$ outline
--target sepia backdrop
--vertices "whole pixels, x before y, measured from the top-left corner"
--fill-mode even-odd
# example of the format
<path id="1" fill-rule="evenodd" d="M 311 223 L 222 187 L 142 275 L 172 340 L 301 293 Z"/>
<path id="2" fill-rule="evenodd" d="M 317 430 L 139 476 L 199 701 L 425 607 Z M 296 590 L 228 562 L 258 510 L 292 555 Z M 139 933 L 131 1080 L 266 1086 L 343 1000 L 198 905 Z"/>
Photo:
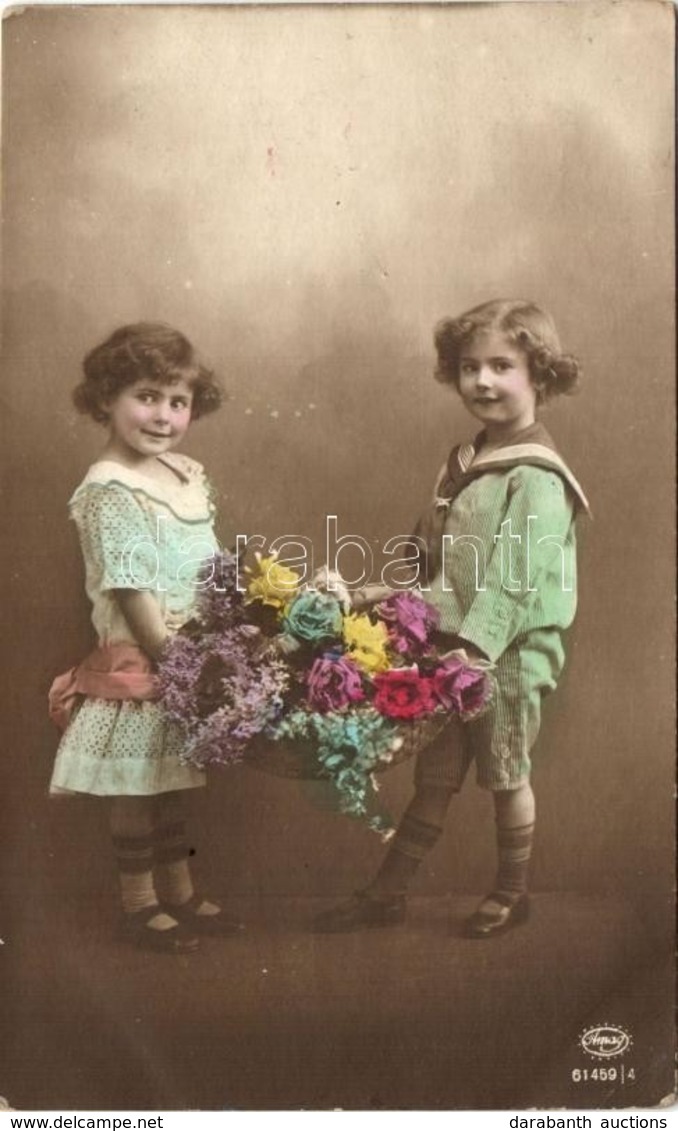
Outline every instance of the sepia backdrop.
<path id="1" fill-rule="evenodd" d="M 673 674 L 673 300 L 672 7 L 639 0 L 625 3 L 229 8 L 22 8 L 4 21 L 4 440 L 5 688 L 9 707 L 3 761 L 10 880 L 37 899 L 50 883 L 77 898 L 111 883 L 104 808 L 89 798 L 49 802 L 46 793 L 57 736 L 46 718 L 45 696 L 52 677 L 84 656 L 92 643 L 79 552 L 66 501 L 103 444 L 101 429 L 76 415 L 69 398 L 85 351 L 123 322 L 159 318 L 182 328 L 220 372 L 231 397 L 221 412 L 193 426 L 185 449 L 204 463 L 219 491 L 220 535 L 227 544 L 236 533 L 308 534 L 322 564 L 325 515 L 337 514 L 340 533 L 361 534 L 375 546 L 412 527 L 450 445 L 475 433 L 453 394 L 433 381 L 432 330 L 438 319 L 495 296 L 531 297 L 553 312 L 565 346 L 583 361 L 581 395 L 555 404 L 543 418 L 591 499 L 594 520 L 580 523 L 580 606 L 562 686 L 548 706 L 534 762 L 539 815 L 534 887 L 622 893 L 668 910 L 672 884 Z M 239 769 L 211 775 L 207 805 L 196 809 L 194 840 L 213 886 L 239 894 L 329 894 L 351 889 L 368 877 L 383 851 L 376 836 L 346 819 L 326 815 L 294 784 Z M 470 782 L 417 884 L 421 894 L 485 891 L 493 870 L 491 804 Z M 396 815 L 408 800 L 410 765 L 384 776 L 384 794 Z"/>

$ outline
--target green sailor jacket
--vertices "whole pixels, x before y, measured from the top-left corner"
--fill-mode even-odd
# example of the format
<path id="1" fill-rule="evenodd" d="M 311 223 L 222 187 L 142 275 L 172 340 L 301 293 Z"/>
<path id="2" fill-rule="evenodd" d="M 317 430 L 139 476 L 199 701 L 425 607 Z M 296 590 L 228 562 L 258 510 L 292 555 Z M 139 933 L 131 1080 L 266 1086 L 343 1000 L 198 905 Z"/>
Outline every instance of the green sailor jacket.
<path id="1" fill-rule="evenodd" d="M 513 643 L 532 630 L 548 628 L 566 629 L 575 618 L 577 589 L 575 519 L 578 508 L 589 506 L 579 484 L 558 454 L 548 432 L 536 423 L 514 438 L 512 443 L 484 454 L 472 444 L 455 448 L 436 485 L 434 506 L 443 510 L 441 564 L 423 595 L 440 611 L 441 631 L 462 637 L 494 661 Z"/>

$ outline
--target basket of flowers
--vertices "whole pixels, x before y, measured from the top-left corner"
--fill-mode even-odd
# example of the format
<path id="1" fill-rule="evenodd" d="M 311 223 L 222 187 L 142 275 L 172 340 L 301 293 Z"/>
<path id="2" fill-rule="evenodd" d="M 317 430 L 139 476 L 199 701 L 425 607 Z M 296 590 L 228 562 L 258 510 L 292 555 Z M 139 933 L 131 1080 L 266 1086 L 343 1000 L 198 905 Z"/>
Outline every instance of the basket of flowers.
<path id="1" fill-rule="evenodd" d="M 441 652 L 435 641 L 439 615 L 416 591 L 400 591 L 363 612 L 352 608 L 351 595 L 339 577 L 323 570 L 307 585 L 296 572 L 273 557 L 258 558 L 240 587 L 237 558 L 224 552 L 202 582 L 197 617 L 169 643 L 159 670 L 161 697 L 167 715 L 182 728 L 185 738 L 184 759 L 200 767 L 244 762 L 256 769 L 285 777 L 323 780 L 333 784 L 341 812 L 366 817 L 377 774 L 426 748 L 454 718 L 469 722 L 488 707 L 494 687 L 489 665 L 471 665 L 463 651 Z M 382 818 L 371 818 L 374 828 L 383 828 Z"/>

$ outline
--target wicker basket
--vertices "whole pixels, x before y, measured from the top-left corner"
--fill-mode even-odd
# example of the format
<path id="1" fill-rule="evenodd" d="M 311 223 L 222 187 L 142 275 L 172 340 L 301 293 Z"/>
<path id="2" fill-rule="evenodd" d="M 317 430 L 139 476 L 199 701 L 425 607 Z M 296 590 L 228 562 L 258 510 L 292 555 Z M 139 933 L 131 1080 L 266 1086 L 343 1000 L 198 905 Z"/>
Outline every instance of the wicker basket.
<path id="1" fill-rule="evenodd" d="M 280 777 L 309 780 L 327 777 L 326 770 L 318 763 L 314 746 L 308 742 L 282 740 L 278 742 L 260 736 L 250 741 L 245 756 L 245 763 L 252 768 Z M 376 768 L 377 773 L 397 765 L 423 750 L 442 733 L 453 720 L 453 716 L 445 713 L 439 713 L 417 721 L 401 723 L 398 729 L 398 736 L 402 741 L 389 762 L 381 762 Z"/>

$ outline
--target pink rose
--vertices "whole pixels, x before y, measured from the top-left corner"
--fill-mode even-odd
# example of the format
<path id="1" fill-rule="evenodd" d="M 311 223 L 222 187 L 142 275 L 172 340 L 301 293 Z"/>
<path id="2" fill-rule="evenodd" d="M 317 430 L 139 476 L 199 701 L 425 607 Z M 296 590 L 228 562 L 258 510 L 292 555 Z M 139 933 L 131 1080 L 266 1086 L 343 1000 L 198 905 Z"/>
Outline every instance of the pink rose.
<path id="1" fill-rule="evenodd" d="M 436 705 L 432 692 L 431 681 L 420 676 L 417 666 L 415 666 L 410 668 L 391 669 L 374 677 L 375 690 L 374 707 L 382 714 L 392 718 L 409 719 L 418 718 L 434 710 Z"/>
<path id="2" fill-rule="evenodd" d="M 307 676 L 308 692 L 308 700 L 314 709 L 323 712 L 337 710 L 364 699 L 364 694 L 360 672 L 353 662 L 343 657 L 323 656 L 315 660 Z"/>
<path id="3" fill-rule="evenodd" d="M 486 672 L 480 669 L 469 667 L 456 657 L 449 657 L 434 673 L 432 679 L 432 688 L 435 696 L 444 707 L 459 715 L 462 719 L 471 717 L 480 712 L 489 700 L 491 692 L 491 682 Z"/>
<path id="4" fill-rule="evenodd" d="M 389 635 L 391 644 L 398 653 L 405 654 L 409 652 L 419 653 L 425 649 L 431 633 L 439 625 L 439 612 L 421 597 L 411 592 L 401 592 L 380 603 L 377 607 L 378 615 L 389 625 Z"/>

